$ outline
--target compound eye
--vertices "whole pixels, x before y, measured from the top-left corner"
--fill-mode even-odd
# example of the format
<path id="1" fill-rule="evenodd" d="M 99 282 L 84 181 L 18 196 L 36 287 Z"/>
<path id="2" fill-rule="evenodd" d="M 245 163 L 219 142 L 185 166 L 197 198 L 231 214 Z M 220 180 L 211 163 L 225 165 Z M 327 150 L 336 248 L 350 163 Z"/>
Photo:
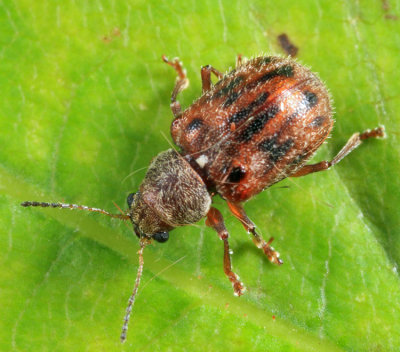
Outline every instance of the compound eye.
<path id="1" fill-rule="evenodd" d="M 134 224 L 134 231 L 136 235 L 140 240 L 141 236 L 138 226 Z"/>
<path id="2" fill-rule="evenodd" d="M 157 233 L 152 236 L 155 241 L 156 239 L 156 241 L 161 243 L 166 242 L 169 238 L 169 233 L 165 231 L 166 232 L 161 232 Z"/>
<path id="3" fill-rule="evenodd" d="M 136 193 L 132 193 L 128 195 L 127 200 L 128 207 L 131 208 L 132 202 L 133 204 L 134 197 Z"/>

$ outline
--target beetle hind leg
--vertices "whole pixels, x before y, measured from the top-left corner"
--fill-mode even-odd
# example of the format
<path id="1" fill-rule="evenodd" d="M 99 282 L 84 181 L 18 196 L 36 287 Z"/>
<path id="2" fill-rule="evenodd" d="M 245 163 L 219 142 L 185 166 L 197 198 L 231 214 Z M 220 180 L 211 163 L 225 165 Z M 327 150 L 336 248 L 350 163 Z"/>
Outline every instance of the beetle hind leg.
<path id="1" fill-rule="evenodd" d="M 273 242 L 273 237 L 270 238 L 268 242 L 267 242 L 256 232 L 254 223 L 249 219 L 243 208 L 240 204 L 236 203 L 232 203 L 228 201 L 227 203 L 229 208 L 232 213 L 242 224 L 247 231 L 253 235 L 253 241 L 258 248 L 262 249 L 264 253 L 268 258 L 271 263 L 279 265 L 283 264 L 282 260 L 279 253 L 271 246 L 272 240 Z"/>
<path id="2" fill-rule="evenodd" d="M 349 139 L 345 145 L 331 161 L 322 161 L 315 164 L 311 164 L 305 165 L 300 169 L 289 177 L 299 177 L 304 176 L 309 174 L 326 170 L 338 163 L 360 145 L 361 145 L 362 141 L 371 138 L 381 138 L 385 137 L 385 131 L 383 125 L 372 130 L 368 130 L 362 133 L 354 133 Z"/>
<path id="3" fill-rule="evenodd" d="M 234 290 L 234 295 L 240 296 L 245 292 L 245 288 L 243 284 L 240 280 L 237 274 L 232 271 L 231 264 L 229 243 L 228 240 L 229 234 L 225 226 L 223 218 L 221 213 L 215 208 L 211 207 L 207 214 L 206 225 L 213 228 L 217 232 L 219 237 L 224 243 L 224 271 L 228 278 L 231 282 Z"/>

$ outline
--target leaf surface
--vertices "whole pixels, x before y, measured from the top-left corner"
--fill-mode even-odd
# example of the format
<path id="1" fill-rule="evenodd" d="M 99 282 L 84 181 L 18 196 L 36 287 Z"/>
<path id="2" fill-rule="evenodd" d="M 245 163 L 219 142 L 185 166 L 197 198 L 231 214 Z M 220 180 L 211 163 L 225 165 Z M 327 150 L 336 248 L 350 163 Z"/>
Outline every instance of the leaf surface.
<path id="1" fill-rule="evenodd" d="M 117 351 L 204 351 L 396 351 L 400 345 L 400 288 L 397 268 L 400 259 L 399 98 L 400 1 L 365 1 L 361 2 L 223 1 L 164 2 L 156 1 L 37 2 L 21 1 L 0 1 L 0 79 L 2 90 L 0 106 L 0 349 L 6 351 Z M 184 107 L 201 94 L 200 66 L 210 64 L 223 72 L 234 66 L 236 55 L 285 54 L 276 37 L 284 32 L 299 49 L 298 59 L 318 73 L 330 89 L 336 108 L 336 124 L 332 136 L 312 160 L 317 161 L 332 158 L 353 132 L 384 125 L 389 138 L 369 141 L 330 171 L 279 183 L 246 203 L 246 210 L 266 239 L 272 235 L 285 263 L 282 267 L 271 266 L 230 213 L 222 200 L 215 197 L 215 204 L 223 213 L 232 238 L 233 266 L 248 289 L 245 296 L 235 297 L 222 269 L 223 247 L 216 234 L 201 223 L 172 231 L 169 243 L 146 247 L 144 275 L 132 316 L 127 343 L 120 347 L 119 335 L 125 308 L 136 274 L 138 243 L 131 226 L 95 214 L 49 209 L 23 209 L 18 205 L 23 200 L 62 201 L 114 210 L 113 201 L 124 209 L 127 195 L 138 188 L 152 157 L 170 147 L 169 125 L 173 119 L 168 104 L 176 73 L 160 60 L 162 54 L 181 57 L 192 85 L 179 98 Z"/>

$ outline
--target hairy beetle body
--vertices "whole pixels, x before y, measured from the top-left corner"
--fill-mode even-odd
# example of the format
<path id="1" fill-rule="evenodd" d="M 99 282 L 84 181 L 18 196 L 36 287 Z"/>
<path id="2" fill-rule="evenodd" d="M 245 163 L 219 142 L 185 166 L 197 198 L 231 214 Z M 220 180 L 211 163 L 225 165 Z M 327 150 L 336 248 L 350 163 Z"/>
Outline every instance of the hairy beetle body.
<path id="1" fill-rule="evenodd" d="M 182 155 L 188 155 L 202 170 L 200 172 L 209 188 L 214 189 L 225 199 L 234 202 L 241 202 L 247 200 L 264 189 L 290 175 L 302 167 L 328 136 L 333 125 L 331 105 L 328 92 L 319 78 L 308 69 L 292 60 L 278 57 L 260 57 L 249 61 L 226 75 L 179 116 L 174 120 L 171 130 L 174 141 L 182 150 Z"/>

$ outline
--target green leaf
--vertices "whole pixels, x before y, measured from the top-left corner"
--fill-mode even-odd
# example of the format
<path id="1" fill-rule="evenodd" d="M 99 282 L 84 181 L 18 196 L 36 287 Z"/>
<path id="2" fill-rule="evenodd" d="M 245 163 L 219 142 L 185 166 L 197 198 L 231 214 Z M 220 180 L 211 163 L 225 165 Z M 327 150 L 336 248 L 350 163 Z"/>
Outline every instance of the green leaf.
<path id="1" fill-rule="evenodd" d="M 112 351 L 116 350 L 169 351 L 396 351 L 400 345 L 400 288 L 397 268 L 400 260 L 399 96 L 400 0 L 351 2 L 329 1 L 205 1 L 181 2 L 139 1 L 22 1 L 0 1 L 0 77 L 2 97 L 0 105 L 0 312 L 0 349 L 4 351 Z M 228 211 L 222 199 L 216 198 L 215 205 L 222 210 L 230 233 L 234 268 L 249 290 L 240 298 L 235 297 L 222 269 L 223 247 L 216 234 L 203 223 L 174 230 L 168 243 L 146 247 L 144 273 L 131 320 L 127 343 L 121 347 L 119 337 L 123 315 L 136 275 L 138 242 L 131 227 L 100 215 L 54 209 L 24 209 L 18 205 L 25 200 L 62 201 L 114 210 L 113 201 L 125 209 L 126 196 L 137 189 L 152 157 L 170 147 L 169 127 L 173 118 L 168 103 L 176 75 L 171 68 L 161 62 L 161 54 L 182 58 L 192 85 L 179 97 L 184 107 L 201 94 L 199 67 L 208 63 L 223 71 L 234 66 L 236 55 L 285 54 L 276 39 L 284 32 L 299 49 L 298 60 L 318 72 L 329 88 L 336 104 L 336 122 L 332 137 L 315 156 L 314 161 L 331 158 L 354 132 L 385 125 L 388 139 L 368 141 L 330 171 L 281 182 L 248 202 L 245 208 L 265 238 L 273 237 L 285 263 L 281 268 L 271 265 Z"/>

